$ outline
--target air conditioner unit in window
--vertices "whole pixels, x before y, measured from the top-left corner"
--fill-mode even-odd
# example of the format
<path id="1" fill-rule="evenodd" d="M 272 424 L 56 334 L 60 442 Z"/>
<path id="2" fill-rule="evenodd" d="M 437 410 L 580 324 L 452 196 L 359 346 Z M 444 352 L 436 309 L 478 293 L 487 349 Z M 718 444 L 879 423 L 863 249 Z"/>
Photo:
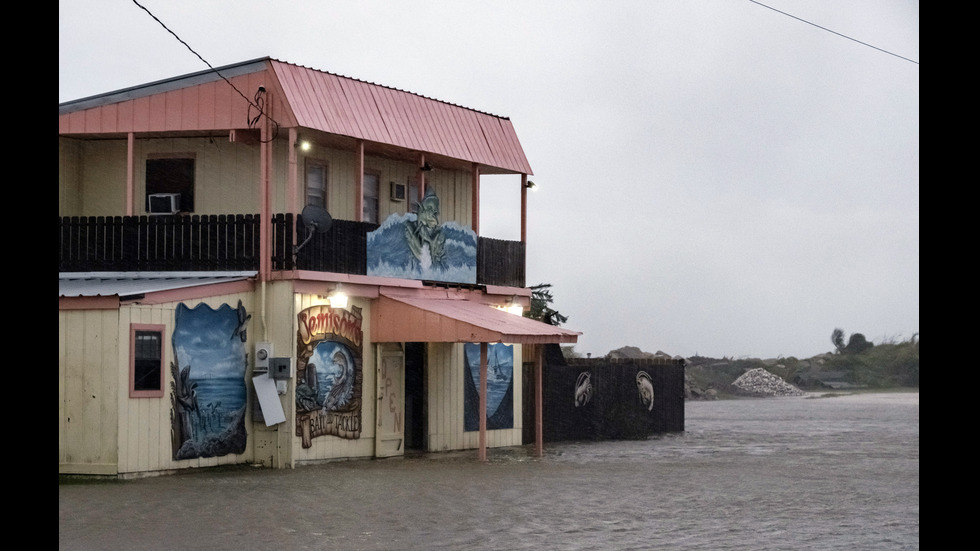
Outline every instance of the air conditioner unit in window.
<path id="1" fill-rule="evenodd" d="M 179 211 L 180 203 L 180 193 L 158 193 L 148 195 L 149 207 L 149 214 L 158 215 L 174 214 Z"/>
<path id="2" fill-rule="evenodd" d="M 397 183 L 392 181 L 390 184 L 391 193 L 390 194 L 391 200 L 400 202 L 405 200 L 406 190 L 406 184 Z"/>

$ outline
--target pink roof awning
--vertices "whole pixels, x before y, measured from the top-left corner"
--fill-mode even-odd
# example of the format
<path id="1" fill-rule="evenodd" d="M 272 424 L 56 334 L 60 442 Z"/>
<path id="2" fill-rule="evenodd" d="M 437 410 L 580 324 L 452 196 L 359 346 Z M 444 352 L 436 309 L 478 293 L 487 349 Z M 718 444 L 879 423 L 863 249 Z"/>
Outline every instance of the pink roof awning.
<path id="1" fill-rule="evenodd" d="M 373 342 L 449 342 L 462 343 L 473 342 L 531 344 L 556 343 L 576 343 L 579 333 L 506 312 L 482 303 L 459 299 L 446 299 L 393 297 L 382 294 L 372 308 L 371 334 Z"/>

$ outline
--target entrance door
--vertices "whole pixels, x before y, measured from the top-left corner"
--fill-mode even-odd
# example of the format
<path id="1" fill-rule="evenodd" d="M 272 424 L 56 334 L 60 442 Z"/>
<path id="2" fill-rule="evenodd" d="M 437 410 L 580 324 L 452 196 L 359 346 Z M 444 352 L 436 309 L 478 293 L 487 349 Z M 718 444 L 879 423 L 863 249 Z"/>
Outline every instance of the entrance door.
<path id="1" fill-rule="evenodd" d="M 422 342 L 405 342 L 405 448 L 409 450 L 426 451 L 425 429 L 427 416 L 425 408 L 426 404 L 425 393 L 426 389 L 425 378 L 425 352 L 426 344 Z"/>
<path id="2" fill-rule="evenodd" d="M 376 457 L 390 457 L 404 454 L 404 354 L 399 344 L 381 344 L 378 356 L 379 360 L 377 383 L 377 392 L 378 400 L 377 407 Z"/>

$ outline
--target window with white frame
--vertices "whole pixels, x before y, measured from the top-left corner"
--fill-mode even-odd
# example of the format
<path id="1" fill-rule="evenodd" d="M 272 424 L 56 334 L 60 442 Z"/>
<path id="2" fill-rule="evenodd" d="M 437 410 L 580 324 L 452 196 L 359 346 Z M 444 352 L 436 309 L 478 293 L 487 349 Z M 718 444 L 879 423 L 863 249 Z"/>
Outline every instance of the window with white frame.
<path id="1" fill-rule="evenodd" d="M 365 172 L 363 182 L 364 187 L 363 196 L 363 214 L 362 221 L 374 223 L 379 223 L 379 199 L 380 175 L 376 173 L 369 173 Z"/>
<path id="2" fill-rule="evenodd" d="M 306 163 L 306 198 L 305 205 L 327 208 L 328 175 L 328 167 L 325 162 L 308 159 Z"/>

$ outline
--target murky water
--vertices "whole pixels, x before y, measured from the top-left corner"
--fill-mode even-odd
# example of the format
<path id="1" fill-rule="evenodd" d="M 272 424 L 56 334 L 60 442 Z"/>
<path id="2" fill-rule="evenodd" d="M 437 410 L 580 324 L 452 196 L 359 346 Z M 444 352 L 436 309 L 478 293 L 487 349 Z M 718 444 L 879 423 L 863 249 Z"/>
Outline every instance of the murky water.
<path id="1" fill-rule="evenodd" d="M 823 398 L 794 397 L 686 403 L 686 432 L 647 440 L 549 444 L 544 459 L 529 457 L 530 447 L 489 451 L 489 463 L 475 462 L 475 451 L 435 454 L 399 459 L 338 462 L 283 471 L 257 469 L 199 472 L 110 484 L 60 486 L 60 549 L 288 549 L 375 550 L 413 549 L 700 550 L 903 550 L 919 548 L 919 393 L 854 395 Z"/>

